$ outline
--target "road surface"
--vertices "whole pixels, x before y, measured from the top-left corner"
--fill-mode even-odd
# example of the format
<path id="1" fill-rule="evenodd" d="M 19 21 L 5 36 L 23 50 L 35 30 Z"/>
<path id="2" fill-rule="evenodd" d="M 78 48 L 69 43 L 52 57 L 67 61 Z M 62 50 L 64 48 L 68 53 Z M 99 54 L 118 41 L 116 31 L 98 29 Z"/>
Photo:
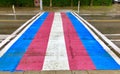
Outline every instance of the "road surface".
<path id="1" fill-rule="evenodd" d="M 78 20 L 78 18 L 70 12 L 65 13 L 55 12 L 56 13 L 50 12 L 45 12 L 40 15 L 24 29 L 0 51 L 0 71 L 29 71 L 33 70 L 38 71 L 49 70 L 47 71 L 56 70 L 120 70 L 120 66 L 115 59 L 115 58 L 108 53 L 110 51 L 106 51 L 106 50 L 96 37 L 88 30 L 82 21 Z"/>

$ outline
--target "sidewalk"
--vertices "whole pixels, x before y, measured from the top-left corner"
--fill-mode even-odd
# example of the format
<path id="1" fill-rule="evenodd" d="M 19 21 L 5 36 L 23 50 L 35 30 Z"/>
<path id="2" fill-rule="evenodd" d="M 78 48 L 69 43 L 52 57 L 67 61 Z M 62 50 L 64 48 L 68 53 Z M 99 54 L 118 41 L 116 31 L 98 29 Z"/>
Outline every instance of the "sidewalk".
<path id="1" fill-rule="evenodd" d="M 82 71 L 32 71 L 18 72 L 10 72 L 12 73 L 8 72 L 0 72 L 0 74 L 120 74 L 120 70 L 115 71 L 111 70 L 112 71 L 108 70 L 110 71 L 100 70 L 93 70 L 89 71 L 91 70 L 85 71 L 86 70 Z"/>

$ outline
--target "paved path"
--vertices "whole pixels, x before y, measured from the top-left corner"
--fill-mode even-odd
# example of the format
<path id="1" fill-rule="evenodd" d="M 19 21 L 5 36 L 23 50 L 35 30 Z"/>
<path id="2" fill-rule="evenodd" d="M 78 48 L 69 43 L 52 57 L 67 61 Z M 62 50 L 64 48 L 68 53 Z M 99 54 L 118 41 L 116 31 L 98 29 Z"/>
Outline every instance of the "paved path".
<path id="1" fill-rule="evenodd" d="M 86 27 L 83 22 L 77 19 L 73 14 L 69 12 L 65 13 L 61 13 L 57 12 L 56 13 L 48 12 L 44 12 L 39 16 L 22 31 L 16 38 L 11 41 L 10 42 L 7 46 L 1 50 L 5 52 L 3 52 L 0 51 L 4 55 L 0 55 L 0 71 L 24 71 L 33 70 L 37 71 L 46 70 L 91 70 L 120 70 L 120 65 L 114 60 L 115 58 L 107 53 L 110 51 L 106 51 L 106 50 L 99 42 L 95 37 Z"/>
<path id="2" fill-rule="evenodd" d="M 18 72 L 0 72 L 0 74 L 120 74 L 120 71 L 118 70 L 113 70 L 115 71 L 111 70 L 112 71 L 108 70 L 106 71 L 102 70 L 96 71 L 98 70 L 85 70 L 83 71 L 32 71 Z"/>

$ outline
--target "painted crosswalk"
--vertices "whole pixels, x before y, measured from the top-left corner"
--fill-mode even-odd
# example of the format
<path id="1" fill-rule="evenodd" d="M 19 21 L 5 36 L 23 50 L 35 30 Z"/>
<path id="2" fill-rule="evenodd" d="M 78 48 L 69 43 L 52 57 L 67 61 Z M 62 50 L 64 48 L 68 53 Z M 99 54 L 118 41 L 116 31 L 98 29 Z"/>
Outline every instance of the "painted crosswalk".
<path id="1" fill-rule="evenodd" d="M 48 69 L 53 70 L 69 70 L 68 60 L 66 52 L 66 49 L 64 37 L 62 21 L 60 13 L 55 13 L 54 20 L 54 22 L 53 22 L 51 31 L 50 35 L 47 49 L 44 63 L 43 70 L 50 70 Z"/>
<path id="2" fill-rule="evenodd" d="M 44 61 L 44 57 L 45 55 L 48 42 L 48 38 L 49 38 L 50 31 L 52 24 L 54 16 L 54 13 L 49 13 L 49 14 L 45 21 L 39 30 L 36 34 L 36 35 L 31 43 L 28 48 L 25 54 L 21 60 L 17 68 L 17 70 L 42 70 L 43 63 Z"/>
<path id="3" fill-rule="evenodd" d="M 74 26 L 73 26 L 71 21 L 70 21 L 65 13 L 62 13 L 63 22 L 64 30 L 65 39 L 67 50 L 67 52 L 69 60 L 70 69 L 73 70 L 86 69 L 87 70 L 91 69 L 95 69 L 95 67 L 91 59 L 90 58 L 90 57 L 87 52 L 84 46 L 79 38 L 77 33 L 74 28 Z"/>
<path id="4" fill-rule="evenodd" d="M 65 13 L 64 11 L 63 13 L 57 12 L 43 12 L 42 14 L 31 23 L 30 22 L 30 26 L 27 27 L 16 39 L 8 44 L 9 45 L 2 49 L 7 51 L 0 57 L 0 71 L 16 71 L 37 70 L 41 71 L 42 70 L 96 70 L 119 70 L 120 68 L 120 66 L 109 53 L 105 49 L 95 38 L 83 24 L 84 23 L 80 21 L 70 12 Z"/>

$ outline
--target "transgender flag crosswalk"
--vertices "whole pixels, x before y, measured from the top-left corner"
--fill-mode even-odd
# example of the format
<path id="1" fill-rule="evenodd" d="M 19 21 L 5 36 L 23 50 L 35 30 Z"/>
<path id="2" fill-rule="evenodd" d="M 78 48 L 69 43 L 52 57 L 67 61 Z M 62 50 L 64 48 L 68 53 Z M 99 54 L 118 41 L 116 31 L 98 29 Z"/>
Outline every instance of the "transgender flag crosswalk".
<path id="1" fill-rule="evenodd" d="M 25 29 L 11 42 L 4 48 L 1 50 L 6 50 L 3 55 L 0 56 L 0 71 L 29 71 L 34 70 L 32 71 L 52 70 L 120 70 L 120 66 L 113 56 L 111 56 L 105 49 L 96 39 L 86 27 L 84 26 L 82 21 L 78 20 L 75 15 L 70 12 L 61 12 L 63 13 L 57 12 L 44 12 L 40 15 Z"/>

